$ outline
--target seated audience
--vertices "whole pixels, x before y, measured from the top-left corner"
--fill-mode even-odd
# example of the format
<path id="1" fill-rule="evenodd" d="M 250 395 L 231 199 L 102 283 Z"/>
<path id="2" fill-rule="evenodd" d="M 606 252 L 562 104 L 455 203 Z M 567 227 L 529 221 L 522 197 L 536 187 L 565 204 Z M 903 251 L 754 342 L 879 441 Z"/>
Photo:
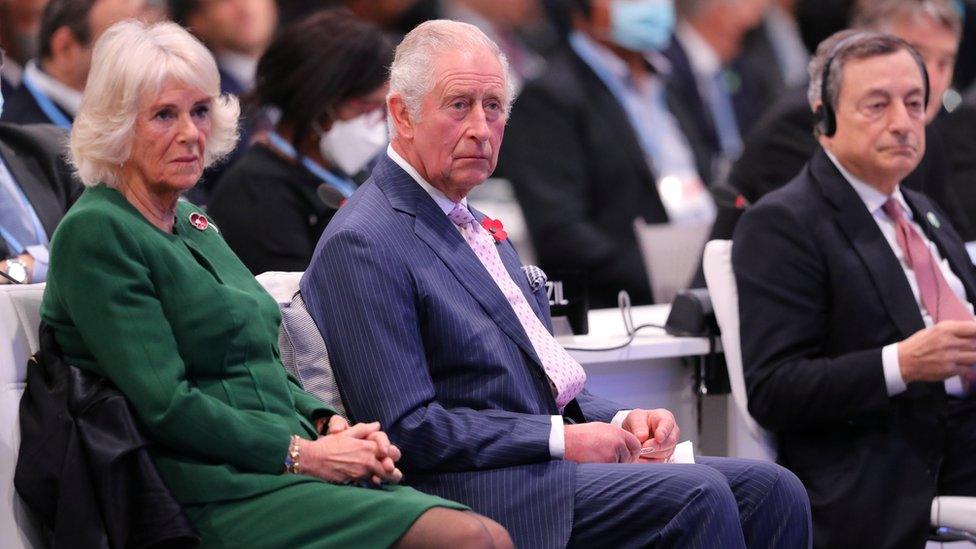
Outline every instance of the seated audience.
<path id="1" fill-rule="evenodd" d="M 776 90 L 761 88 L 767 81 L 761 74 L 762 68 L 753 66 L 740 57 L 747 33 L 759 25 L 768 0 L 675 0 L 678 19 L 673 39 L 665 53 L 672 65 L 671 73 L 673 101 L 679 102 L 693 115 L 697 130 L 702 134 L 719 181 L 723 180 L 731 164 L 741 152 L 743 138 L 768 105 L 769 99 Z"/>
<path id="2" fill-rule="evenodd" d="M 341 203 L 357 188 L 352 179 L 388 142 L 383 110 L 388 67 L 392 59 L 392 46 L 378 27 L 357 19 L 343 10 L 321 12 L 286 28 L 272 43 L 259 64 L 255 94 L 262 107 L 275 107 L 282 116 L 267 141 L 253 145 L 222 177 L 208 207 L 228 244 L 254 274 L 266 271 L 303 271 L 308 265 L 318 239 Z"/>
<path id="3" fill-rule="evenodd" d="M 574 29 L 565 48 L 551 57 L 545 74 L 526 83 L 514 105 L 506 144 L 502 147 L 499 173 L 511 181 L 525 217 L 541 267 L 555 277 L 561 271 L 585 271 L 590 305 L 595 308 L 616 306 L 618 291 L 625 289 L 635 304 L 652 303 L 651 290 L 632 223 L 638 217 L 651 224 L 709 216 L 715 209 L 705 188 L 710 179 L 710 156 L 693 122 L 694 114 L 678 105 L 657 68 L 664 59 L 656 51 L 669 41 L 674 15 L 668 3 L 652 3 L 640 9 L 650 9 L 639 18 L 625 10 L 627 2 L 600 0 L 575 0 L 570 3 Z M 680 200 L 666 202 L 676 194 Z"/>
<path id="4" fill-rule="evenodd" d="M 0 123 L 0 270 L 14 281 L 24 283 L 45 281 L 49 263 L 48 241 L 59 221 L 81 192 L 82 187 L 73 177 L 64 159 L 66 150 L 64 144 L 66 136 L 62 130 L 50 125 L 21 125 Z M 0 112 L 3 111 L 3 90 L 0 84 Z M 8 278 L 0 276 L 0 284 L 12 282 Z M 4 63 L 2 51 L 0 51 L 0 66 Z"/>
<path id="5" fill-rule="evenodd" d="M 23 124 L 38 123 L 53 124 L 65 129 L 69 128 L 78 109 L 90 67 L 93 44 L 105 30 L 118 21 L 140 15 L 145 6 L 145 0 L 58 0 L 48 4 L 43 12 L 39 34 L 38 57 L 27 62 L 22 75 L 20 85 L 7 93 L 6 106 L 0 119 L 4 122 Z"/>
<path id="6" fill-rule="evenodd" d="M 952 67 L 958 45 L 960 26 L 959 16 L 950 0 L 923 0 L 907 2 L 903 0 L 867 0 L 854 11 L 854 27 L 891 33 L 904 39 L 918 49 L 925 59 L 933 97 L 927 109 L 927 148 L 919 166 L 904 182 L 907 187 L 924 193 L 934 200 L 949 216 L 954 225 L 966 241 L 976 237 L 953 188 L 951 175 L 957 168 L 957 164 L 947 161 L 944 143 L 969 138 L 967 133 L 948 133 L 944 127 L 944 119 L 952 116 L 943 109 L 942 98 L 952 79 Z M 797 89 L 786 94 L 760 121 L 747 141 L 743 154 L 733 168 L 729 182 L 749 202 L 755 202 L 766 193 L 782 186 L 797 174 L 819 145 L 813 134 L 814 116 L 805 97 L 805 90 Z M 736 216 L 731 216 L 727 223 L 712 232 L 715 238 L 730 238 Z"/>
<path id="7" fill-rule="evenodd" d="M 976 293 L 976 272 L 950 220 L 933 201 L 901 184 L 919 163 L 926 147 L 926 101 L 938 101 L 927 83 L 924 58 L 906 42 L 893 36 L 866 31 L 844 31 L 822 43 L 810 65 L 809 105 L 817 112 L 818 149 L 796 178 L 746 211 L 736 229 L 732 254 L 739 294 L 742 352 L 750 411 L 759 423 L 775 433 L 779 461 L 797 474 L 807 488 L 813 512 L 814 547 L 924 547 L 933 499 L 937 495 L 976 496 L 976 369 L 976 323 L 972 312 Z"/>
<path id="8" fill-rule="evenodd" d="M 220 95 L 217 66 L 205 47 L 177 25 L 124 22 L 110 28 L 94 48 L 92 72 L 71 136 L 72 161 L 87 189 L 54 234 L 50 274 L 41 309 L 42 319 L 52 327 L 67 362 L 109 379 L 127 398 L 154 447 L 155 462 L 166 483 L 200 533 L 204 547 L 252 547 L 399 546 L 403 547 L 510 546 L 505 531 L 492 521 L 469 512 L 463 506 L 397 485 L 402 476 L 395 463 L 402 455 L 375 423 L 350 425 L 297 385 L 283 370 L 276 345 L 280 315 L 276 304 L 235 256 L 205 214 L 178 196 L 197 181 L 203 169 L 233 147 L 238 106 L 233 96 Z"/>
<path id="9" fill-rule="evenodd" d="M 517 254 L 498 222 L 468 208 L 466 196 L 494 171 L 514 89 L 505 57 L 491 40 L 470 24 L 441 20 L 424 23 L 409 33 L 395 51 L 387 104 L 393 142 L 366 182 L 327 227 L 301 283 L 302 295 L 329 349 L 337 381 L 351 416 L 363 421 L 379 420 L 404 452 L 403 466 L 411 485 L 436 494 L 450 494 L 507 527 L 519 547 L 805 547 L 810 537 L 806 494 L 793 475 L 769 462 L 700 457 L 697 464 L 666 464 L 679 435 L 675 418 L 668 410 L 629 410 L 586 391 L 584 369 L 552 338 L 546 292 L 529 288 Z"/>

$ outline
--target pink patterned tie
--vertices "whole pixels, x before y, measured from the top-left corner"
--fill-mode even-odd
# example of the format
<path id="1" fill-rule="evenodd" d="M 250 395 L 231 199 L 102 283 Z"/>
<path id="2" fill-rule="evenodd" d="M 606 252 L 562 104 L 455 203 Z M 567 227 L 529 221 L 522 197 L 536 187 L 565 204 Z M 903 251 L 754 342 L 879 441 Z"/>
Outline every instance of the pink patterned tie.
<path id="1" fill-rule="evenodd" d="M 457 204 L 448 216 L 459 227 L 465 239 L 511 305 L 542 363 L 553 389 L 557 406 L 560 411 L 582 390 L 586 377 L 583 369 L 552 336 L 532 310 L 524 295 L 507 271 L 502 262 L 492 236 L 477 223 L 471 213 L 462 204 Z"/>
<path id="2" fill-rule="evenodd" d="M 894 198 L 889 198 L 881 208 L 895 223 L 897 241 L 904 254 L 906 264 L 911 268 L 915 275 L 923 304 L 935 323 L 946 320 L 973 321 L 974 317 L 949 286 L 925 242 L 904 216 L 901 206 Z M 963 384 L 969 392 L 973 389 L 966 386 L 972 383 L 973 375 L 969 375 L 969 384 L 963 379 Z"/>

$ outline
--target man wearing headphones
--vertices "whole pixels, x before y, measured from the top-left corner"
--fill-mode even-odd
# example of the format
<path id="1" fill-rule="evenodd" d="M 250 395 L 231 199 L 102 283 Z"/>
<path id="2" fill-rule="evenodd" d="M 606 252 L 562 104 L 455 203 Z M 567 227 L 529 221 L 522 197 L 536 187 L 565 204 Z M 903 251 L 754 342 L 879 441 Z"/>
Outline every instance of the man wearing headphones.
<path id="1" fill-rule="evenodd" d="M 733 260 L 740 298 L 741 340 L 750 410 L 759 423 L 776 434 L 779 460 L 802 480 L 812 501 L 815 547 L 923 547 L 933 498 L 937 495 L 976 496 L 976 404 L 974 397 L 976 334 L 972 303 L 976 300 L 976 275 L 962 242 L 943 212 L 928 198 L 899 185 L 920 161 L 925 149 L 925 114 L 929 89 L 924 63 L 917 51 L 897 37 L 864 31 L 842 31 L 823 41 L 811 63 L 810 105 L 817 113 L 818 150 L 797 177 L 786 186 L 767 195 L 742 216 L 734 235 Z"/>

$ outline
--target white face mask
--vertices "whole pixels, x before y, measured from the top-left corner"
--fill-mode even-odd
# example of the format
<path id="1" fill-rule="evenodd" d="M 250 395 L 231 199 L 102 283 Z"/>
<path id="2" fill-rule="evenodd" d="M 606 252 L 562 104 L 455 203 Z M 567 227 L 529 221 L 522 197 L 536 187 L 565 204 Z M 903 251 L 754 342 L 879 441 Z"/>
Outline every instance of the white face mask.
<path id="1" fill-rule="evenodd" d="M 320 135 L 319 146 L 321 155 L 331 164 L 338 167 L 347 175 L 354 175 L 364 168 L 388 143 L 387 127 L 381 110 L 361 115 L 346 121 L 338 120 L 334 121 L 329 131 Z"/>

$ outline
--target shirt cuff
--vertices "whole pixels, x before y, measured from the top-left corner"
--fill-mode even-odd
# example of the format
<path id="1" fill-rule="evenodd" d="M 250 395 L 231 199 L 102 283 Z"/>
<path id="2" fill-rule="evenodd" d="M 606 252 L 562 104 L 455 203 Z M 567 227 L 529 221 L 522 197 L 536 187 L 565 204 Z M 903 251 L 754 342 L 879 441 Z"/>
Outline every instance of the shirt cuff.
<path id="1" fill-rule="evenodd" d="M 549 440 L 549 445 L 550 455 L 552 459 L 563 459 L 565 452 L 565 428 L 562 415 L 554 415 L 550 417 L 552 423 Z"/>
<path id="2" fill-rule="evenodd" d="M 26 247 L 26 252 L 33 258 L 34 262 L 30 280 L 33 283 L 45 282 L 49 261 L 49 251 L 45 245 L 32 245 Z"/>
<path id="3" fill-rule="evenodd" d="M 900 371 L 900 367 L 898 353 L 898 343 L 892 343 L 882 348 L 882 361 L 887 391 L 888 396 L 895 396 L 905 391 L 907 386 Z"/>
<path id="4" fill-rule="evenodd" d="M 628 409 L 626 410 L 622 410 L 617 412 L 611 420 L 611 424 L 619 428 L 622 428 L 622 425 L 626 418 L 633 409 Z"/>
<path id="5" fill-rule="evenodd" d="M 944 381 L 945 389 L 946 393 L 951 396 L 962 397 L 966 396 L 966 392 L 964 388 L 961 376 L 954 376 Z"/>

